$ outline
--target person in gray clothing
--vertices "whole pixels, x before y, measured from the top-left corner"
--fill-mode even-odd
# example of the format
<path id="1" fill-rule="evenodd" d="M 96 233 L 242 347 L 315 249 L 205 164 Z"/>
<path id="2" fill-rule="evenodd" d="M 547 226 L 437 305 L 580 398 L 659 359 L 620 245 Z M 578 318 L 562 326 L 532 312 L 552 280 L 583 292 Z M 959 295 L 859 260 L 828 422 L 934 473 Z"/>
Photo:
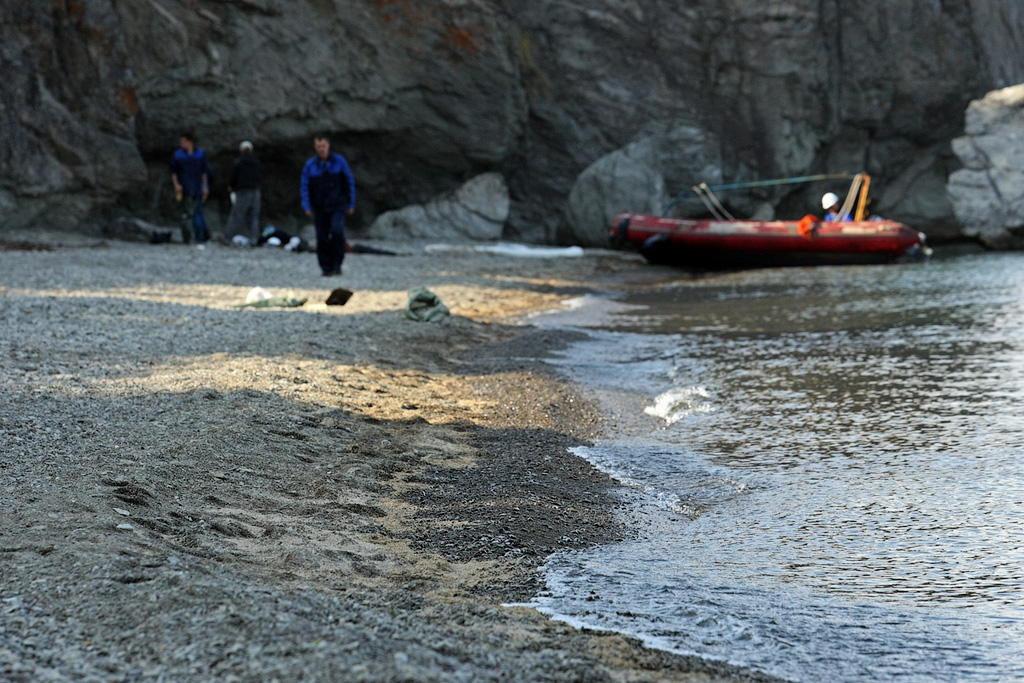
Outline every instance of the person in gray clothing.
<path id="1" fill-rule="evenodd" d="M 247 140 L 240 143 L 239 149 L 240 155 L 233 164 L 230 176 L 228 189 L 232 194 L 232 208 L 228 219 L 227 239 L 232 240 L 237 234 L 247 238 L 251 246 L 255 246 L 260 238 L 259 221 L 261 194 L 262 172 L 260 162 L 254 155 L 252 142 Z"/>

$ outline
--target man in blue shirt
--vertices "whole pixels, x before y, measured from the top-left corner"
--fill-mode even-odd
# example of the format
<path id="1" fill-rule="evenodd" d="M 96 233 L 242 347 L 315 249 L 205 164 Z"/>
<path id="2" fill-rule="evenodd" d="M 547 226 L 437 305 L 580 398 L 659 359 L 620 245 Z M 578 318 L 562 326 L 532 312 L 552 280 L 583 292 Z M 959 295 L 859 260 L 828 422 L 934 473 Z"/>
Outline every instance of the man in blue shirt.
<path id="1" fill-rule="evenodd" d="M 355 182 L 347 161 L 339 154 L 330 152 L 330 143 L 326 135 L 317 135 L 314 139 L 315 156 L 306 161 L 301 175 L 300 188 L 302 207 L 306 215 L 314 218 L 317 241 L 317 252 L 319 265 L 324 276 L 341 275 L 345 251 L 345 217 L 354 213 L 355 201 Z"/>
<path id="2" fill-rule="evenodd" d="M 209 194 L 209 183 L 210 167 L 203 150 L 195 146 L 194 136 L 190 131 L 180 135 L 180 148 L 174 151 L 171 163 L 171 177 L 175 190 L 177 200 L 181 205 L 181 223 L 182 237 L 185 245 L 191 241 L 193 227 L 197 243 L 208 241 L 209 231 L 202 210 L 202 205 Z"/>

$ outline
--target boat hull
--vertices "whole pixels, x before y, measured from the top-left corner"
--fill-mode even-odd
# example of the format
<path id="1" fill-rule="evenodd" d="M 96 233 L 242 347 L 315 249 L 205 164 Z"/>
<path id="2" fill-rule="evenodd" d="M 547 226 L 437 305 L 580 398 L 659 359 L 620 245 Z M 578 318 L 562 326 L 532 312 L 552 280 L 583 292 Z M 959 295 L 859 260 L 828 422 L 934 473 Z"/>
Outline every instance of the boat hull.
<path id="1" fill-rule="evenodd" d="M 668 218 L 629 213 L 617 216 L 610 230 L 614 246 L 634 245 L 650 263 L 707 269 L 792 266 L 882 264 L 925 257 L 929 250 L 925 247 L 923 235 L 896 221 L 880 220 L 835 223 L 815 222 L 806 218 L 802 221 L 721 221 Z"/>

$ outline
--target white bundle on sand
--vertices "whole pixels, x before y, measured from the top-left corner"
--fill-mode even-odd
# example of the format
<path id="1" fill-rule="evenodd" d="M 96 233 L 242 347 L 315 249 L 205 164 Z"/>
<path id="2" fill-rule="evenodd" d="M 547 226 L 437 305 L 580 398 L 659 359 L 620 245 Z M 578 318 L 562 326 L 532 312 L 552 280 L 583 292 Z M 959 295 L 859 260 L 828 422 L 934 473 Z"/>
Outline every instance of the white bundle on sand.
<path id="1" fill-rule="evenodd" d="M 273 296 L 271 292 L 261 287 L 258 286 L 251 289 L 247 295 L 245 302 L 248 304 L 263 300 L 269 299 Z"/>
<path id="2" fill-rule="evenodd" d="M 584 249 L 578 246 L 564 247 L 546 247 L 514 243 L 499 242 L 494 244 L 462 245 L 440 244 L 431 244 L 424 248 L 427 253 L 458 251 L 470 251 L 478 253 L 488 253 L 519 258 L 581 258 L 584 254 Z"/>

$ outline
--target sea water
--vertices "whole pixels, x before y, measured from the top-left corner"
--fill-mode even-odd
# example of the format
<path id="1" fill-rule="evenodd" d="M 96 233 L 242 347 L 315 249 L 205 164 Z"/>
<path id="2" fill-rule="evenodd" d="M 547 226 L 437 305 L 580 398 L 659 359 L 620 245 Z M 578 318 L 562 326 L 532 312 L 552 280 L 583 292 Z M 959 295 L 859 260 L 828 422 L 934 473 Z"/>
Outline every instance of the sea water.
<path id="1" fill-rule="evenodd" d="M 576 625 L 635 635 L 653 647 L 719 660 L 796 681 L 1024 681 L 1024 255 L 980 254 L 904 266 L 758 270 L 681 278 L 666 286 L 616 299 L 589 298 L 540 324 L 586 328 L 590 337 L 553 360 L 590 392 L 608 414 L 608 438 L 576 452 L 622 482 L 635 539 L 552 557 L 545 568 L 548 589 L 532 602 L 542 612 Z"/>

